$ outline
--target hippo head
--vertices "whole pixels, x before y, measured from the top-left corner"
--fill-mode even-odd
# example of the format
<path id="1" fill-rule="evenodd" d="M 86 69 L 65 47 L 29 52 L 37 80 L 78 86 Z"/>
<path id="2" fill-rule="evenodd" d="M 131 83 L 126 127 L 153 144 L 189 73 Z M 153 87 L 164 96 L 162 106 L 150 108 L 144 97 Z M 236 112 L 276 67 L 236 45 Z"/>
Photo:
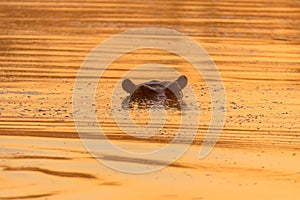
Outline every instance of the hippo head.
<path id="1" fill-rule="evenodd" d="M 182 99 L 182 90 L 187 84 L 187 79 L 185 76 L 181 76 L 173 82 L 167 81 L 162 82 L 154 80 L 136 85 L 130 79 L 125 79 L 122 84 L 123 89 L 129 94 L 129 103 L 133 103 L 132 102 L 145 105 L 146 104 L 150 105 L 157 104 L 163 105 L 165 106 L 174 107 L 174 105 L 179 105 L 179 103 Z"/>

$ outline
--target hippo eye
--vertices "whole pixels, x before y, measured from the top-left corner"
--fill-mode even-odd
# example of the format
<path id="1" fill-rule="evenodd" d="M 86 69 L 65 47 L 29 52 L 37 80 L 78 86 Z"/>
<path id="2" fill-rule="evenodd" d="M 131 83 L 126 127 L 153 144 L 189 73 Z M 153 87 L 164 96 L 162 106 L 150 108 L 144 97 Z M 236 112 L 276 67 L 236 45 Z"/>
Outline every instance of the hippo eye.
<path id="1" fill-rule="evenodd" d="M 176 89 L 169 89 L 169 87 L 166 91 L 166 96 L 167 94 L 168 99 L 176 100 L 177 101 L 181 99 L 182 98 L 182 94 L 181 90 L 174 88 Z"/>

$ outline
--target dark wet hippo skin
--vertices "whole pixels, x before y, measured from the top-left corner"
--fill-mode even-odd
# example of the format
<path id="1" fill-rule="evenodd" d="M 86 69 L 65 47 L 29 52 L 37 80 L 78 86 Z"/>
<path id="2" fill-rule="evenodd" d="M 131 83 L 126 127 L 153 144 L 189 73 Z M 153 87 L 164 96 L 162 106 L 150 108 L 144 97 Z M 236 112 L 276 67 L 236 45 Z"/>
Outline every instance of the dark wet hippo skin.
<path id="1" fill-rule="evenodd" d="M 162 82 L 155 80 L 135 85 L 130 79 L 125 79 L 122 84 L 122 88 L 130 95 L 123 101 L 131 107 L 134 103 L 140 107 L 148 107 L 154 105 L 162 105 L 168 107 L 180 108 L 180 104 L 182 101 L 182 90 L 187 84 L 188 79 L 184 76 L 180 76 L 178 79 L 173 82 L 167 81 Z"/>

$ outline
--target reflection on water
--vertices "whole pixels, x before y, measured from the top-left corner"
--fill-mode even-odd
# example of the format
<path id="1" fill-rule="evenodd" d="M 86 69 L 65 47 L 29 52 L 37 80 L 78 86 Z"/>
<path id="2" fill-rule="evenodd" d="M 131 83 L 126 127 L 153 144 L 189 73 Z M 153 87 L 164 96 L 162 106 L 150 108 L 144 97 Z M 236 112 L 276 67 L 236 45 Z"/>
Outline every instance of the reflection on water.
<path id="1" fill-rule="evenodd" d="M 299 64 L 299 33 L 298 18 L 299 4 L 294 1 L 227 1 L 217 2 L 181 1 L 177 0 L 158 6 L 157 2 L 147 3 L 140 1 L 131 2 L 127 1 L 94 2 L 66 1 L 56 2 L 0 2 L 1 29 L 0 100 L 5 103 L 0 106 L 0 135 L 29 135 L 53 137 L 78 137 L 72 120 L 72 89 L 77 70 L 84 59 L 95 46 L 112 35 L 130 28 L 153 26 L 172 28 L 190 36 L 205 47 L 217 65 L 223 78 L 227 95 L 227 115 L 225 127 L 219 145 L 229 147 L 244 147 L 260 145 L 272 148 L 299 148 L 299 142 Z M 201 112 L 199 130 L 195 143 L 201 143 L 211 116 L 210 95 L 206 86 L 201 77 L 189 63 L 174 54 L 159 50 L 144 49 L 132 52 L 114 61 L 103 76 L 98 85 L 95 107 L 100 124 L 107 127 L 107 134 L 115 137 L 122 134 L 115 126 L 111 113 L 112 92 L 116 87 L 120 87 L 121 81 L 129 75 L 129 70 L 148 63 L 162 64 L 169 67 L 150 68 L 141 70 L 148 76 L 131 75 L 132 79 L 139 83 L 157 79 L 174 81 L 178 75 L 183 74 L 189 78 L 189 83 L 197 96 Z M 187 99 L 185 91 L 183 98 L 187 106 L 192 106 Z M 177 70 L 174 74 L 165 71 L 166 68 Z M 127 94 L 120 91 L 119 95 L 125 98 Z M 99 77 L 89 77 L 94 80 Z"/>
<path id="2" fill-rule="evenodd" d="M 135 199 L 157 199 L 170 197 L 180 199 L 256 199 L 258 193 L 269 199 L 295 199 L 299 191 L 299 162 L 300 130 L 299 122 L 300 70 L 299 37 L 300 33 L 299 18 L 300 3 L 294 0 L 262 1 L 233 0 L 217 1 L 174 0 L 170 1 L 89 0 L 39 1 L 0 1 L 0 8 L 0 156 L 0 178 L 3 183 L 0 187 L 0 199 L 27 199 L 55 197 L 62 199 L 86 198 L 91 199 L 100 196 L 104 199 L 121 199 L 129 196 Z M 199 146 L 192 146 L 190 154 L 170 167 L 157 173 L 143 176 L 129 176 L 112 173 L 104 168 L 99 171 L 99 165 L 86 151 L 79 142 L 72 115 L 72 97 L 74 82 L 80 65 L 94 47 L 112 35 L 128 29 L 142 27 L 161 27 L 174 29 L 188 35 L 205 47 L 219 69 L 223 79 L 227 94 L 226 121 L 221 137 L 211 157 L 200 162 L 196 156 Z M 187 61 L 172 53 L 155 49 L 142 49 L 127 54 L 115 60 L 104 74 L 98 84 L 94 107 L 99 121 L 88 126 L 101 125 L 107 136 L 130 150 L 129 144 L 140 147 L 141 151 L 146 152 L 153 147 L 161 147 L 174 138 L 185 111 L 200 111 L 199 128 L 193 144 L 201 144 L 206 133 L 211 116 L 210 92 L 199 73 Z M 180 74 L 188 77 L 189 86 L 198 99 L 194 103 L 186 87 L 183 91 L 183 100 L 186 104 L 180 109 L 140 109 L 135 107 L 126 110 L 130 123 L 124 118 L 122 102 L 128 95 L 121 87 L 123 79 L 130 78 L 137 84 L 153 80 L 164 81 L 174 81 Z M 125 133 L 122 129 L 133 125 L 146 127 L 149 144 Z M 149 160 L 103 155 L 103 159 L 123 163 L 145 163 Z M 97 81 L 91 68 L 91 77 L 80 77 L 82 81 Z M 164 122 L 163 124 L 153 121 L 150 115 L 159 115 Z M 116 124 L 114 113 L 118 114 L 121 127 Z M 150 134 L 150 124 L 154 128 L 162 128 Z M 165 161 L 155 160 L 155 164 L 164 165 Z M 115 50 L 122 49 L 121 45 L 116 45 Z M 238 191 L 234 194 L 227 191 Z"/>

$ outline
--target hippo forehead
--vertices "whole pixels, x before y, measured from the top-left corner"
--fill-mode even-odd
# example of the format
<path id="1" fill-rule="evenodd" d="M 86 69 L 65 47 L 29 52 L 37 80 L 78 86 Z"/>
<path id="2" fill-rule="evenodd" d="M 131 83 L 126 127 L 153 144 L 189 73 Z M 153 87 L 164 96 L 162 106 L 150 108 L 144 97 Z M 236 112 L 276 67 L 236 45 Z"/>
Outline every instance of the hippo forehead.
<path id="1" fill-rule="evenodd" d="M 153 81 L 146 82 L 139 85 L 138 86 L 146 85 L 156 88 L 165 88 L 169 86 L 172 82 L 168 81 L 161 82 L 156 80 L 151 80 Z"/>
<path id="2" fill-rule="evenodd" d="M 143 93 L 146 92 L 149 94 L 152 93 L 164 93 L 167 87 L 164 86 L 160 84 L 152 83 L 151 84 L 147 83 L 145 83 L 141 84 L 137 85 L 137 86 L 134 93 L 137 92 L 143 91 Z"/>

